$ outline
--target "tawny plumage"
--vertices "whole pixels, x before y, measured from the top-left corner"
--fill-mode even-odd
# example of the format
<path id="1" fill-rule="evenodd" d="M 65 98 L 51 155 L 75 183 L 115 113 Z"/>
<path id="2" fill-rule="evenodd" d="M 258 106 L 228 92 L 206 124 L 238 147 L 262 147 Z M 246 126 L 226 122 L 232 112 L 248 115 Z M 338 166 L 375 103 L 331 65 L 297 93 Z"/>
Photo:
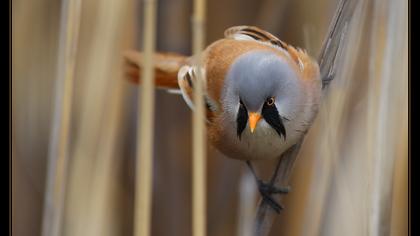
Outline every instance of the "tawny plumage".
<path id="1" fill-rule="evenodd" d="M 174 53 L 159 53 L 154 55 L 155 69 L 155 80 L 157 88 L 170 89 L 177 89 L 179 88 L 177 80 L 178 70 L 179 72 L 180 67 L 188 63 L 188 57 Z M 126 77 L 133 83 L 139 83 L 139 76 L 141 73 L 142 58 L 140 52 L 132 51 L 128 51 L 124 53 L 125 64 L 124 62 L 124 69 Z"/>
<path id="2" fill-rule="evenodd" d="M 321 92 L 321 82 L 317 63 L 304 51 L 293 47 L 281 41 L 274 36 L 256 27 L 246 26 L 231 27 L 225 31 L 225 38 L 217 41 L 207 47 L 205 51 L 200 55 L 203 60 L 203 69 L 205 76 L 206 94 L 205 99 L 207 107 L 208 131 L 209 140 L 221 151 L 226 155 L 232 158 L 246 160 L 269 159 L 275 158 L 296 142 L 306 133 L 317 111 Z M 223 94 L 225 86 L 229 86 L 226 82 L 227 74 L 238 59 L 247 55 L 256 55 L 255 62 L 263 60 L 265 56 L 259 58 L 258 55 L 270 55 L 265 58 L 271 58 L 273 66 L 277 63 L 294 73 L 293 78 L 287 78 L 282 82 L 293 84 L 297 93 L 283 100 L 296 100 L 296 107 L 291 114 L 283 114 L 284 118 L 283 122 L 287 133 L 287 138 L 283 138 L 267 125 L 261 124 L 262 128 L 256 128 L 254 134 L 251 135 L 250 130 L 244 130 L 241 140 L 237 135 L 235 117 L 229 121 L 228 116 L 236 116 L 239 105 L 239 96 L 236 102 L 237 106 L 231 111 L 227 110 L 226 104 L 223 104 Z M 160 53 L 155 56 L 156 80 L 156 85 L 161 88 L 172 89 L 181 89 L 184 98 L 189 105 L 193 107 L 192 96 L 192 90 L 198 68 L 191 65 L 191 58 L 176 54 L 166 54 Z M 131 51 L 125 54 L 126 62 L 126 74 L 134 82 L 138 81 L 138 73 L 141 68 L 140 53 Z M 243 70 L 256 70 L 258 74 L 264 74 L 264 71 L 257 71 L 265 67 L 262 65 L 258 68 L 252 60 Z M 262 76 L 255 76 L 256 85 L 253 89 L 258 90 L 258 84 L 271 83 L 275 86 L 276 82 L 265 81 Z M 264 104 L 264 100 L 260 101 L 260 105 Z M 282 110 L 281 106 L 276 108 Z M 263 123 L 264 119 L 258 122 Z"/>
<path id="3" fill-rule="evenodd" d="M 302 140 L 309 128 L 318 110 L 321 95 L 322 85 L 318 64 L 304 51 L 289 45 L 267 32 L 256 27 L 248 26 L 239 26 L 230 28 L 225 31 L 225 38 L 212 43 L 199 55 L 202 59 L 202 68 L 197 68 L 191 63 L 193 58 L 175 54 L 159 53 L 155 55 L 156 87 L 166 89 L 179 89 L 186 103 L 193 109 L 193 89 L 199 70 L 203 72 L 204 76 L 207 128 L 208 137 L 212 144 L 228 157 L 247 161 L 248 165 L 252 168 L 250 161 L 279 159 L 282 154 L 291 147 Z M 141 68 L 141 53 L 130 51 L 125 54 L 126 64 L 126 75 L 132 82 L 138 82 L 138 78 Z M 258 180 L 260 191 L 277 212 L 282 208 L 269 195 L 274 192 L 281 193 L 287 192 L 284 188 L 276 190 L 273 186 L 268 187 L 262 182 Z M 269 193 L 265 193 L 266 189 L 271 189 Z"/>
<path id="4" fill-rule="evenodd" d="M 196 68 L 192 63 L 192 57 L 175 54 L 156 53 L 154 63 L 156 75 L 155 81 L 158 88 L 171 90 L 178 89 L 189 106 L 194 109 L 193 90 L 198 72 L 203 72 L 204 96 L 206 104 L 207 132 L 209 139 L 214 146 L 230 158 L 245 160 L 257 180 L 259 191 L 263 198 L 263 202 L 267 203 L 278 213 L 283 207 L 272 198 L 272 194 L 284 194 L 290 190 L 286 187 L 276 187 L 271 180 L 268 184 L 257 178 L 251 160 L 278 160 L 272 180 L 274 180 L 278 172 L 282 155 L 295 155 L 314 119 L 318 110 L 321 94 L 335 75 L 338 59 L 346 42 L 346 36 L 348 25 L 357 4 L 357 0 L 341 0 L 322 46 L 318 62 L 311 58 L 305 51 L 287 44 L 268 32 L 252 26 L 238 26 L 227 29 L 224 38 L 211 44 L 199 55 L 193 55 L 202 58 L 202 68 Z M 132 81 L 138 84 L 138 78 L 142 65 L 140 52 L 129 51 L 125 53 L 125 75 Z"/>

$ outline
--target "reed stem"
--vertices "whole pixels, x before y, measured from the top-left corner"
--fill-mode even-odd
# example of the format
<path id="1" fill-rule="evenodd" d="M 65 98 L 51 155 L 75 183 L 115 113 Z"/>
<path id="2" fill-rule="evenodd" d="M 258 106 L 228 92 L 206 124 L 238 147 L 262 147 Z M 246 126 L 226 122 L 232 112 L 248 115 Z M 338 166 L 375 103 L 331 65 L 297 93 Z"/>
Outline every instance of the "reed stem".
<path id="1" fill-rule="evenodd" d="M 280 157 L 280 163 L 279 168 L 275 177 L 274 178 L 274 186 L 288 186 L 288 182 L 292 172 L 293 167 L 298 155 L 302 141 L 292 147 L 287 151 Z M 254 230 L 254 235 L 259 236 L 264 236 L 269 235 L 271 227 L 273 223 L 275 218 L 279 214 L 265 201 L 260 200 L 256 215 Z M 281 194 L 277 196 L 276 201 L 280 202 L 283 197 Z"/>
<path id="2" fill-rule="evenodd" d="M 156 18 L 156 6 L 157 4 L 155 0 L 144 0 L 144 22 L 143 45 L 143 71 L 141 75 L 142 83 L 139 87 L 139 91 L 141 91 L 141 98 L 139 95 L 138 108 L 140 118 L 137 133 L 137 140 L 138 144 L 136 164 L 136 178 L 134 235 L 138 236 L 147 236 L 151 235 L 151 222 L 152 200 L 152 187 L 153 165 L 152 157 L 153 155 L 153 142 L 154 112 L 154 80 L 153 55 L 155 50 Z"/>
<path id="3" fill-rule="evenodd" d="M 46 190 L 43 214 L 42 236 L 56 236 L 61 235 L 64 204 L 66 192 L 67 174 L 68 172 L 69 138 L 74 77 L 80 20 L 81 10 L 81 0 L 67 0 L 63 2 L 61 13 L 57 77 L 55 88 L 54 110 L 50 140 L 48 162 L 48 168 Z"/>
<path id="4" fill-rule="evenodd" d="M 193 114 L 193 173 L 192 182 L 193 194 L 192 231 L 194 236 L 206 236 L 206 139 L 205 112 L 203 92 L 204 88 L 204 78 L 201 70 L 198 70 L 198 74 L 197 83 L 194 90 L 194 96 L 195 108 Z M 195 61 L 194 61 L 196 68 L 200 68 L 202 62 L 201 59 L 200 54 L 204 48 L 205 38 L 205 8 L 206 4 L 205 0 L 195 0 L 192 26 L 193 30 L 193 55 L 195 55 Z"/>

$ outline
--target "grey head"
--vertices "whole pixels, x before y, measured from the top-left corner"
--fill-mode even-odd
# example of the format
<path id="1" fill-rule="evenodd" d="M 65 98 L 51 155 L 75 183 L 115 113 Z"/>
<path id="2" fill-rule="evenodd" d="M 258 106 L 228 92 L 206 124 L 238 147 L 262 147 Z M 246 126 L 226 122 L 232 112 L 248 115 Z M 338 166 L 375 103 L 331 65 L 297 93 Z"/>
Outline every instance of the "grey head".
<path id="1" fill-rule="evenodd" d="M 224 89 L 222 95 L 225 117 L 237 125 L 238 133 L 239 138 L 247 123 L 250 114 L 252 113 L 261 115 L 261 119 L 265 121 L 282 136 L 286 136 L 283 123 L 293 117 L 297 111 L 297 107 L 300 102 L 301 85 L 296 72 L 291 66 L 286 59 L 272 52 L 266 51 L 251 51 L 240 56 L 234 61 L 226 76 Z M 268 106 L 273 100 L 274 102 L 273 106 Z"/>

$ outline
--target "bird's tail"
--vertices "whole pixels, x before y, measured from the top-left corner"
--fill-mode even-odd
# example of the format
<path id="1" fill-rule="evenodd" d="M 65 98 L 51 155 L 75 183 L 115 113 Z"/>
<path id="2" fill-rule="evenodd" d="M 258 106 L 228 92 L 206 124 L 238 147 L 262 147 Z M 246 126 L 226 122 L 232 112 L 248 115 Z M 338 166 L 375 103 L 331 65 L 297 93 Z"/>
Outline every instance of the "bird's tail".
<path id="1" fill-rule="evenodd" d="M 154 56 L 155 80 L 155 84 L 157 88 L 165 89 L 170 90 L 179 89 L 177 75 L 180 68 L 188 63 L 188 57 L 183 55 L 172 53 L 156 53 Z M 130 50 L 123 53 L 124 59 L 124 69 L 125 77 L 130 81 L 137 84 L 137 83 L 141 82 L 140 77 L 142 69 L 143 64 L 143 60 L 142 53 L 134 50 Z"/>

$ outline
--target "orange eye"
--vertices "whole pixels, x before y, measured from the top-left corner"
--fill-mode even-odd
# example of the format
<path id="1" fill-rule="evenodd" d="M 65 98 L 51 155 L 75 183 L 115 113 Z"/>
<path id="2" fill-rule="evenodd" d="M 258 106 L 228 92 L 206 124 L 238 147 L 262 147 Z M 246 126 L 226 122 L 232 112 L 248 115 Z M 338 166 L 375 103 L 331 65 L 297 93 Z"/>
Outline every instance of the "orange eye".
<path id="1" fill-rule="evenodd" d="M 266 100 L 266 104 L 270 106 L 274 105 L 275 101 L 276 100 L 272 97 L 271 97 Z"/>

